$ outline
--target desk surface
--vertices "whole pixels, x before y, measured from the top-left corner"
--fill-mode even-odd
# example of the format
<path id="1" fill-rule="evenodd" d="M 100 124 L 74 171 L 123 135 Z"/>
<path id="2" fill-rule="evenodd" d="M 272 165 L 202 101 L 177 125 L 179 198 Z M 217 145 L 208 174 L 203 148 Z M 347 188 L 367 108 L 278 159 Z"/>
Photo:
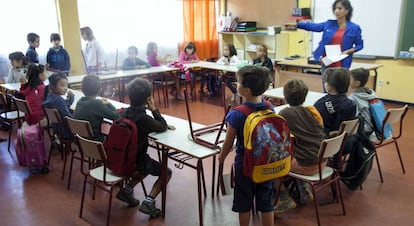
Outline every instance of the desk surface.
<path id="1" fill-rule="evenodd" d="M 310 91 L 309 91 L 303 104 L 305 106 L 313 106 L 315 102 L 321 98 L 322 97 L 326 95 L 325 93 Z M 277 87 L 279 88 L 270 89 L 266 91 L 263 95 L 267 97 L 274 98 L 284 99 L 283 88 L 284 87 Z M 276 109 L 275 110 L 276 112 Z"/>
<path id="2" fill-rule="evenodd" d="M 299 59 L 291 60 L 287 60 L 278 62 L 277 64 L 287 66 L 294 66 L 298 67 L 309 68 L 320 69 L 321 67 L 321 65 L 313 64 L 308 64 L 307 59 L 308 58 L 297 58 Z M 350 69 L 350 70 L 358 68 L 362 68 L 361 67 L 368 70 L 375 70 L 384 65 L 378 64 L 362 63 L 356 62 L 352 62 Z"/>
<path id="3" fill-rule="evenodd" d="M 82 92 L 78 90 L 68 89 L 71 90 L 74 94 L 74 101 L 72 105 L 70 107 L 71 110 L 75 110 L 77 102 L 84 96 L 83 92 Z M 129 107 L 129 104 L 127 104 L 117 101 L 107 98 L 106 98 L 108 102 L 112 104 L 116 109 L 127 108 Z M 97 99 L 102 99 L 102 97 L 97 97 Z"/>
<path id="4" fill-rule="evenodd" d="M 177 129 L 173 130 L 168 130 L 164 132 L 158 133 L 152 133 L 148 135 L 155 140 L 155 142 L 177 151 L 181 152 L 194 157 L 198 159 L 202 159 L 218 154 L 219 150 L 215 149 L 211 149 L 207 147 L 200 145 L 196 143 L 191 140 L 189 125 L 188 120 L 178 118 L 173 116 L 163 115 L 168 124 L 168 125 L 172 125 Z M 214 142 L 218 132 L 213 132 L 205 135 L 203 138 L 209 141 Z M 193 129 L 203 128 L 205 125 L 193 122 Z M 226 133 L 222 133 L 219 139 L 224 139 Z"/>
<path id="5" fill-rule="evenodd" d="M 162 66 L 158 66 L 142 69 L 126 70 L 114 71 L 113 73 L 98 75 L 101 79 L 102 80 L 110 80 L 114 79 L 132 77 L 158 73 L 169 72 L 179 70 L 176 68 L 174 68 L 164 65 Z M 68 79 L 68 83 L 70 84 L 77 83 L 81 83 L 83 78 L 87 75 L 77 75 L 75 76 L 69 76 Z"/>
<path id="6" fill-rule="evenodd" d="M 226 71 L 233 72 L 237 72 L 238 70 L 239 69 L 235 66 L 227 65 L 223 65 L 215 63 L 215 62 L 200 61 L 196 63 L 192 63 L 186 64 L 184 65 L 189 68 L 199 67 L 208 69 Z"/>

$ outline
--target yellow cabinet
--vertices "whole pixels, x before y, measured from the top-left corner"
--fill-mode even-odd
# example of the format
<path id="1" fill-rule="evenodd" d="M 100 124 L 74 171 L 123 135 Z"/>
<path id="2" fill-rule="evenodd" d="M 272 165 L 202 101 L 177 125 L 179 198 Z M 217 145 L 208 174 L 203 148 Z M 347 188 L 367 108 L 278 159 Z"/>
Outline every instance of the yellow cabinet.
<path id="1" fill-rule="evenodd" d="M 268 35 L 267 32 L 219 32 L 220 49 L 219 50 L 220 56 L 222 56 L 222 51 L 224 46 L 228 44 L 233 44 L 236 48 L 239 59 L 251 62 L 257 57 L 256 52 L 256 46 L 259 44 L 263 44 L 267 46 L 268 50 L 268 57 L 274 60 L 286 57 L 288 56 L 289 42 L 289 36 L 287 33 L 283 33 L 272 35 Z"/>

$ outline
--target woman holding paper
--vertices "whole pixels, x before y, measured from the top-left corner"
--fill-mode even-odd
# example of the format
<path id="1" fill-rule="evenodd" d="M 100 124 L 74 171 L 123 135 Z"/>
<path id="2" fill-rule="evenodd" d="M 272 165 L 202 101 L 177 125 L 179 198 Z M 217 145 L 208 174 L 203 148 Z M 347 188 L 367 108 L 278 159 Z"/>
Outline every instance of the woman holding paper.
<path id="1" fill-rule="evenodd" d="M 315 32 L 323 32 L 322 39 L 319 43 L 318 47 L 314 50 L 313 55 L 316 60 L 320 60 L 327 55 L 327 50 L 324 46 L 331 45 L 340 45 L 340 54 L 345 54 L 349 55 L 342 59 L 338 56 L 329 56 L 330 59 L 323 60 L 322 65 L 322 73 L 327 66 L 332 67 L 339 67 L 350 68 L 352 61 L 352 54 L 362 49 L 363 47 L 363 41 L 361 35 L 361 28 L 356 24 L 350 21 L 352 16 L 353 10 L 352 6 L 349 0 L 335 0 L 332 6 L 333 12 L 337 20 L 328 20 L 325 22 L 320 23 L 306 22 L 301 22 L 297 23 L 297 28 Z M 335 46 L 328 46 L 335 51 Z M 337 61 L 332 63 L 331 62 L 337 60 Z"/>

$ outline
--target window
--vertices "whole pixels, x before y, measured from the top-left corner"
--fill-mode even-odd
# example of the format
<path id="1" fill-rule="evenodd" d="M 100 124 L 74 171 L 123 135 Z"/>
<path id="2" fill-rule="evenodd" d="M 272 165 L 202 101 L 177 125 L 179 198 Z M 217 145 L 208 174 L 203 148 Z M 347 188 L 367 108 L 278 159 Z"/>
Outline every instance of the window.
<path id="1" fill-rule="evenodd" d="M 51 0 L 34 1 L 32 0 L 13 0 L 11 1 L 3 1 L 0 10 L 0 17 L 2 34 L 0 44 L 0 76 L 8 76 L 3 74 L 5 62 L 9 65 L 8 55 L 12 52 L 17 51 L 22 51 L 25 55 L 28 44 L 26 38 L 27 33 L 32 32 L 37 33 L 40 37 L 40 45 L 37 50 L 41 63 L 45 63 L 45 58 L 48 50 L 51 46 L 49 34 L 59 32 L 56 12 L 55 1 Z"/>
<path id="2" fill-rule="evenodd" d="M 175 0 L 155 0 L 147 1 L 125 0 L 121 1 L 113 0 L 100 1 L 102 0 L 78 0 L 78 4 L 79 18 L 81 27 L 88 26 L 92 29 L 96 38 L 101 44 L 105 50 L 106 54 L 106 61 L 107 65 L 114 65 L 115 59 L 115 53 L 118 48 L 118 65 L 123 59 L 127 57 L 127 47 L 134 44 L 139 50 L 138 56 L 142 59 L 146 61 L 146 45 L 151 41 L 158 43 L 158 54 L 161 56 L 168 53 L 175 57 L 177 56 L 177 43 L 183 40 L 182 2 Z"/>

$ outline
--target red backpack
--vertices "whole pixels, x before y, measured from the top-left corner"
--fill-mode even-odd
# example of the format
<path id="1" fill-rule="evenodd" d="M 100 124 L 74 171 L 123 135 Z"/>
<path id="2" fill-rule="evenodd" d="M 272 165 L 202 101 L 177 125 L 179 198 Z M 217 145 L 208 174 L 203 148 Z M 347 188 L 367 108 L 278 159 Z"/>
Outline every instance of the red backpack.
<path id="1" fill-rule="evenodd" d="M 108 168 L 112 170 L 115 174 L 123 176 L 132 176 L 136 169 L 137 142 L 138 132 L 137 127 L 135 123 L 129 119 L 126 118 L 122 118 L 115 121 L 111 127 L 107 138 L 104 145 L 106 152 L 107 156 Z"/>
<path id="2" fill-rule="evenodd" d="M 286 175 L 290 170 L 291 165 L 292 145 L 290 139 L 290 131 L 285 119 L 271 110 L 271 104 L 266 101 L 266 106 L 254 109 L 244 104 L 234 108 L 247 116 L 244 126 L 243 132 L 244 142 L 243 175 L 252 179 L 253 182 L 260 183 L 278 178 Z"/>

